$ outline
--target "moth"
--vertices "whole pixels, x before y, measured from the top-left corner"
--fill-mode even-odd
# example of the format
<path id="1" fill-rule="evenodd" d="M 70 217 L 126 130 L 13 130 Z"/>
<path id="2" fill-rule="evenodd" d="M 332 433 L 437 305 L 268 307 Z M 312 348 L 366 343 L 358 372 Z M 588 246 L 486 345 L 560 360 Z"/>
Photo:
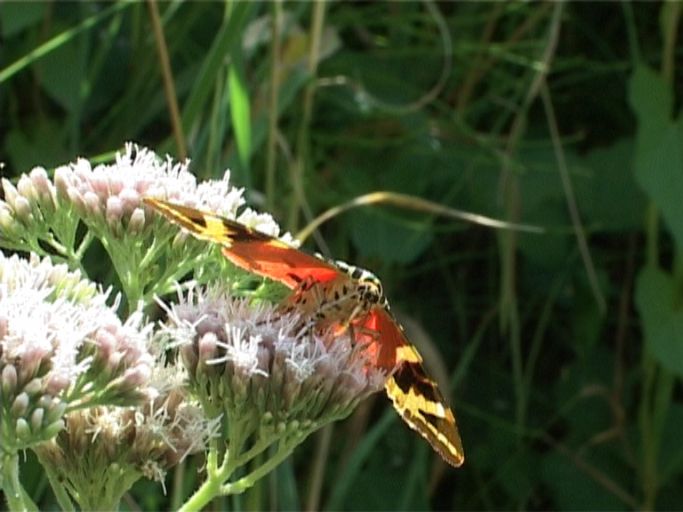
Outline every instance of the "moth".
<path id="1" fill-rule="evenodd" d="M 224 256 L 234 264 L 246 270 L 281 283 L 292 290 L 284 306 L 310 316 L 319 327 L 352 328 L 354 335 L 366 342 L 372 351 L 373 363 L 388 373 L 385 389 L 395 408 L 406 423 L 424 437 L 445 461 L 457 467 L 464 463 L 464 453 L 455 417 L 435 383 L 425 372 L 420 354 L 408 340 L 402 328 L 392 314 L 378 278 L 370 272 L 339 261 L 332 261 L 311 255 L 292 247 L 284 242 L 216 214 L 146 196 L 143 202 L 197 238 L 220 245 Z"/>

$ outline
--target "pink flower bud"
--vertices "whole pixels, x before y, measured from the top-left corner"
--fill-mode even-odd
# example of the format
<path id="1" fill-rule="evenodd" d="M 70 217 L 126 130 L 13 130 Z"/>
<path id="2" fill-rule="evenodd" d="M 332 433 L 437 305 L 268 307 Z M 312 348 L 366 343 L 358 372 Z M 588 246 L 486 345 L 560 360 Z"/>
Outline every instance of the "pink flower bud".
<path id="1" fill-rule="evenodd" d="M 83 195 L 75 188 L 71 187 L 66 190 L 66 196 L 65 200 L 73 205 L 73 206 L 78 213 L 83 216 L 87 214 L 88 210 L 88 206 Z"/>
<path id="2" fill-rule="evenodd" d="M 94 216 L 98 216 L 101 215 L 102 209 L 99 197 L 93 191 L 88 191 L 83 194 L 83 200 L 87 214 Z"/>
<path id="3" fill-rule="evenodd" d="M 32 183 L 36 190 L 43 191 L 48 191 L 52 188 L 46 171 L 43 167 L 35 167 L 30 171 L 29 175 Z"/>
<path id="4" fill-rule="evenodd" d="M 123 206 L 121 200 L 116 196 L 112 196 L 107 199 L 106 206 L 106 219 L 110 226 L 115 226 L 119 224 L 121 220 L 123 213 Z"/>
<path id="5" fill-rule="evenodd" d="M 198 355 L 200 360 L 206 364 L 207 361 L 215 358 L 217 353 L 217 338 L 214 332 L 208 332 L 201 337 L 198 342 Z"/>
<path id="6" fill-rule="evenodd" d="M 2 393 L 5 397 L 14 395 L 16 391 L 17 383 L 17 372 L 15 366 L 11 364 L 8 364 L 3 368 L 1 377 L 2 385 Z"/>
<path id="7" fill-rule="evenodd" d="M 17 190 L 21 195 L 27 199 L 32 200 L 37 200 L 37 194 L 35 189 L 31 180 L 28 175 L 23 174 L 20 178 L 17 184 Z"/>
<path id="8" fill-rule="evenodd" d="M 73 187 L 72 173 L 70 169 L 65 166 L 61 166 L 55 170 L 54 176 L 54 180 L 55 186 L 57 190 L 57 196 L 62 200 L 69 200 L 69 189 Z"/>
<path id="9" fill-rule="evenodd" d="M 95 193 L 99 200 L 105 200 L 111 193 L 110 184 L 106 177 L 102 174 L 99 175 L 95 174 L 91 176 L 83 176 L 82 180 L 90 186 L 91 190 Z"/>
<path id="10" fill-rule="evenodd" d="M 142 203 L 139 194 L 133 189 L 126 186 L 118 195 L 121 202 L 123 210 L 125 214 L 130 215 L 133 211 L 135 209 L 141 206 Z"/>
<path id="11" fill-rule="evenodd" d="M 98 356 L 105 360 L 109 359 L 117 346 L 117 340 L 114 334 L 105 329 L 100 328 L 95 335 L 95 343 L 97 347 Z"/>
<path id="12" fill-rule="evenodd" d="M 33 187 L 37 194 L 41 207 L 45 214 L 53 214 L 56 210 L 57 204 L 57 200 L 55 188 L 50 182 L 44 168 L 40 167 L 36 167 L 29 174 Z"/>
<path id="13" fill-rule="evenodd" d="M 107 180 L 108 182 L 109 190 L 109 194 L 118 196 L 123 190 L 125 186 L 124 180 L 115 175 L 113 175 Z"/>
<path id="14" fill-rule="evenodd" d="M 45 391 L 51 395 L 55 396 L 57 395 L 67 388 L 68 388 L 71 382 L 66 375 L 60 374 L 51 373 L 47 379 L 45 387 Z"/>
<path id="15" fill-rule="evenodd" d="M 135 367 L 127 370 L 124 374 L 124 380 L 126 381 L 126 385 L 131 389 L 136 389 L 148 384 L 151 377 L 151 368 L 146 365 L 139 365 Z"/>
<path id="16" fill-rule="evenodd" d="M 128 229 L 133 233 L 137 234 L 142 232 L 145 226 L 145 216 L 144 209 L 140 208 L 135 208 L 132 213 L 130 219 Z"/>
<path id="17" fill-rule="evenodd" d="M 119 351 L 109 353 L 109 357 L 105 360 L 106 367 L 109 372 L 114 373 L 117 369 L 121 367 L 124 358 L 124 354 Z"/>

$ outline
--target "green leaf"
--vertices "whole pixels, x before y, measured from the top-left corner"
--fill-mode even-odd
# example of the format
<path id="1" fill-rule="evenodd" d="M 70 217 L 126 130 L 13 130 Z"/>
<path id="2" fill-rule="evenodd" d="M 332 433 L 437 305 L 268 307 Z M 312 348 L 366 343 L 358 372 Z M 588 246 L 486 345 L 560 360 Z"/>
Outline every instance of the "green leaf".
<path id="1" fill-rule="evenodd" d="M 44 2 L 0 2 L 0 35 L 6 38 L 14 36 L 26 28 L 36 25 L 41 22 L 47 9 L 48 3 Z"/>
<path id="2" fill-rule="evenodd" d="M 683 376 L 683 310 L 680 300 L 676 293 L 676 287 L 672 277 L 659 269 L 650 266 L 644 268 L 640 273 L 637 280 L 635 300 L 641 319 L 645 336 L 645 346 L 649 354 L 661 365 L 679 376 Z"/>
<path id="3" fill-rule="evenodd" d="M 64 144 L 64 132 L 63 127 L 47 118 L 42 118 L 33 123 L 24 127 L 9 130 L 4 141 L 4 151 L 9 155 L 12 168 L 23 171 L 27 171 L 33 167 L 39 165 L 49 168 L 67 161 L 70 156 Z"/>
<path id="4" fill-rule="evenodd" d="M 242 65 L 241 59 L 235 55 L 229 69 L 228 78 L 230 101 L 230 108 L 232 124 L 234 129 L 237 148 L 241 163 L 244 169 L 249 169 L 249 159 L 251 151 L 251 118 L 249 98 Z"/>
<path id="5" fill-rule="evenodd" d="M 251 2 L 236 2 L 227 23 L 222 24 L 213 41 L 212 45 L 196 75 L 195 84 L 186 102 L 182 115 L 183 125 L 187 133 L 191 132 L 194 123 L 201 120 L 202 109 L 214 87 L 216 70 L 222 69 L 221 66 L 226 54 L 231 54 L 235 46 L 242 43 L 240 37 L 243 28 L 248 21 L 254 9 L 255 4 Z"/>
<path id="6" fill-rule="evenodd" d="M 384 261 L 406 264 L 416 260 L 426 249 L 431 244 L 433 237 L 433 231 L 425 221 L 410 224 L 404 219 L 395 216 L 374 214 L 370 212 L 354 212 L 351 217 L 351 233 L 352 239 L 360 254 L 365 258 L 378 258 Z"/>
<path id="7" fill-rule="evenodd" d="M 547 455 L 540 466 L 541 479 L 552 493 L 554 499 L 553 506 L 547 507 L 559 510 L 624 510 L 624 504 L 608 491 L 592 476 L 577 468 L 576 464 L 567 457 L 553 450 Z M 609 476 L 614 474 L 614 468 L 610 468 Z M 602 464 L 606 461 L 596 461 Z"/>
<path id="8" fill-rule="evenodd" d="M 646 147 L 656 144 L 656 139 L 666 128 L 670 122 L 673 109 L 673 101 L 671 91 L 660 76 L 654 71 L 643 65 L 637 65 L 629 83 L 629 101 L 638 119 L 638 143 L 645 143 Z"/>
<path id="9" fill-rule="evenodd" d="M 683 119 L 673 122 L 671 118 L 672 103 L 670 91 L 658 76 L 646 68 L 639 66 L 635 71 L 630 83 L 630 100 L 639 122 L 637 137 L 635 161 L 635 174 L 638 182 L 661 211 L 664 219 L 673 236 L 678 248 L 683 250 L 683 218 L 680 214 L 680 204 L 683 194 Z"/>
<path id="10" fill-rule="evenodd" d="M 80 106 L 82 100 L 81 87 L 85 78 L 84 64 L 85 60 L 83 39 L 79 38 L 74 38 L 67 41 L 36 63 L 38 71 L 37 75 L 42 86 L 49 96 L 67 111 L 72 112 Z"/>
<path id="11" fill-rule="evenodd" d="M 619 140 L 610 146 L 593 150 L 585 156 L 585 164 L 591 171 L 591 178 L 579 198 L 585 223 L 589 227 L 595 227 L 602 230 L 615 230 L 638 229 L 642 226 L 646 202 L 646 198 L 633 173 L 634 141 L 628 137 Z M 590 200 L 584 202 L 583 196 Z"/>

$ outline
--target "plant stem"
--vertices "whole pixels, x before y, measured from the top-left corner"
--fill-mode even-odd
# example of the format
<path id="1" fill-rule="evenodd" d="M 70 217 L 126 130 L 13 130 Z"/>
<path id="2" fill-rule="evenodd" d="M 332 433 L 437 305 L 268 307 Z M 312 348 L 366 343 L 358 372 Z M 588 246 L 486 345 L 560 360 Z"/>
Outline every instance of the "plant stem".
<path id="1" fill-rule="evenodd" d="M 186 512 L 200 510 L 214 498 L 221 494 L 221 486 L 233 473 L 240 465 L 240 454 L 245 441 L 251 432 L 248 423 L 235 422 L 229 424 L 228 449 L 223 455 L 223 462 L 218 467 L 218 459 L 221 448 L 218 443 L 212 442 L 209 449 L 206 466 L 207 477 L 205 481 L 183 506 L 179 508 L 179 512 Z"/>
<path id="2" fill-rule="evenodd" d="M 7 502 L 8 510 L 13 511 L 38 511 L 38 507 L 32 500 L 23 487 L 19 479 L 19 461 L 18 456 L 15 452 L 14 454 L 4 454 L 0 467 L 3 473 L 1 479 L 3 492 Z"/>
<path id="3" fill-rule="evenodd" d="M 59 505 L 62 510 L 71 512 L 75 510 L 75 508 L 66 490 L 55 473 L 51 465 L 43 463 L 42 465 L 48 478 L 50 485 Z M 40 455 L 38 455 L 39 461 L 40 459 Z"/>
<path id="4" fill-rule="evenodd" d="M 273 457 L 268 459 L 265 463 L 255 470 L 234 482 L 226 484 L 221 487 L 221 494 L 238 494 L 243 492 L 250 488 L 260 479 L 271 471 L 287 458 L 292 452 L 294 448 L 298 443 L 284 443 L 279 446 L 277 453 Z"/>

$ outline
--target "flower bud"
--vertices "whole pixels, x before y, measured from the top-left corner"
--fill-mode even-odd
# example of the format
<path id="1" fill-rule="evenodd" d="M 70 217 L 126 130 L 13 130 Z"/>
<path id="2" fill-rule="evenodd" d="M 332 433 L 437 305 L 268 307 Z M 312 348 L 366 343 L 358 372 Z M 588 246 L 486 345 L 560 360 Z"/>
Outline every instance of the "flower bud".
<path id="1" fill-rule="evenodd" d="M 198 341 L 197 348 L 198 346 L 198 356 L 201 361 L 205 364 L 209 361 L 215 358 L 217 354 L 217 338 L 215 332 L 206 332 Z"/>
<path id="2" fill-rule="evenodd" d="M 146 218 L 145 216 L 144 209 L 140 208 L 135 208 L 132 213 L 130 219 L 128 228 L 131 233 L 138 234 L 142 232 L 145 227 Z"/>
<path id="3" fill-rule="evenodd" d="M 65 202 L 69 201 L 70 197 L 68 192 L 72 185 L 72 171 L 66 166 L 59 166 L 54 173 L 54 181 L 58 199 Z"/>
<path id="4" fill-rule="evenodd" d="M 180 355 L 183 363 L 186 368 L 191 375 L 195 375 L 198 363 L 198 359 L 197 350 L 195 346 L 190 344 L 187 344 L 180 347 Z"/>
<path id="5" fill-rule="evenodd" d="M 9 239 L 18 237 L 23 230 L 12 213 L 8 209 L 4 204 L 0 202 L 0 231 L 2 234 L 0 237 Z"/>
<path id="6" fill-rule="evenodd" d="M 52 185 L 49 181 L 48 175 L 46 171 L 43 167 L 35 167 L 30 171 L 29 176 L 31 180 L 33 186 L 40 194 L 50 191 Z"/>
<path id="7" fill-rule="evenodd" d="M 111 228 L 118 228 L 123 214 L 123 206 L 121 200 L 116 196 L 112 196 L 107 199 L 106 206 L 106 219 L 108 223 Z"/>
<path id="8" fill-rule="evenodd" d="M 67 201 L 68 203 L 72 204 L 77 213 L 81 216 L 87 215 L 90 207 L 86 201 L 86 198 L 79 192 L 75 188 L 71 187 L 72 188 L 68 188 L 66 192 L 68 196 Z M 95 209 L 97 206 L 95 204 Z"/>
<path id="9" fill-rule="evenodd" d="M 129 187 L 124 187 L 118 195 L 119 201 L 120 199 L 122 205 L 123 211 L 126 215 L 130 215 L 136 208 L 140 207 L 142 203 L 140 196 L 134 189 Z"/>
<path id="10" fill-rule="evenodd" d="M 23 392 L 18 395 L 14 400 L 10 409 L 11 414 L 15 417 L 23 416 L 27 413 L 30 400 L 28 393 Z"/>
<path id="11" fill-rule="evenodd" d="M 57 395 L 69 387 L 71 381 L 67 375 L 61 374 L 55 374 L 53 373 L 48 376 L 46 380 L 45 391 L 53 396 Z"/>
<path id="12" fill-rule="evenodd" d="M 2 370 L 1 381 L 2 379 L 2 395 L 5 397 L 12 396 L 15 394 L 17 386 L 17 372 L 15 366 L 11 364 L 7 364 Z"/>
<path id="13" fill-rule="evenodd" d="M 44 409 L 40 408 L 35 408 L 31 415 L 31 427 L 33 432 L 37 432 L 41 430 L 43 423 L 45 413 Z"/>
<path id="14" fill-rule="evenodd" d="M 54 421 L 53 421 L 46 425 L 43 429 L 43 439 L 51 439 L 55 437 L 58 433 L 64 429 L 64 420 L 60 418 Z"/>
<path id="15" fill-rule="evenodd" d="M 39 378 L 34 378 L 27 383 L 24 387 L 24 393 L 31 397 L 36 395 L 41 392 L 43 388 L 43 384 Z"/>
<path id="16" fill-rule="evenodd" d="M 17 419 L 15 426 L 15 431 L 17 438 L 17 440 L 23 443 L 27 443 L 33 438 L 29 424 L 25 418 L 22 417 Z"/>
<path id="17" fill-rule="evenodd" d="M 83 201 L 85 208 L 84 214 L 94 216 L 100 216 L 102 211 L 100 201 L 98 197 L 95 193 L 91 191 L 87 191 L 83 196 Z"/>
<path id="18" fill-rule="evenodd" d="M 35 201 L 38 199 L 37 193 L 29 176 L 24 174 L 20 178 L 17 183 L 17 190 L 22 196 L 28 200 Z"/>
<path id="19" fill-rule="evenodd" d="M 46 422 L 51 424 L 56 422 L 61 421 L 67 407 L 66 403 L 56 398 L 53 398 L 50 403 L 45 406 L 46 414 Z"/>
<path id="20" fill-rule="evenodd" d="M 5 178 L 0 179 L 4 192 L 4 200 L 8 205 L 14 209 L 16 200 L 20 196 L 17 190 L 11 182 Z"/>
<path id="21" fill-rule="evenodd" d="M 151 370 L 149 366 L 142 364 L 129 369 L 124 372 L 125 387 L 140 390 L 144 385 L 148 383 L 151 376 Z"/>
<path id="22" fill-rule="evenodd" d="M 15 200 L 14 206 L 15 212 L 16 217 L 22 221 L 25 225 L 29 225 L 33 222 L 34 218 L 32 210 L 31 205 L 27 199 L 22 196 L 18 196 Z"/>

